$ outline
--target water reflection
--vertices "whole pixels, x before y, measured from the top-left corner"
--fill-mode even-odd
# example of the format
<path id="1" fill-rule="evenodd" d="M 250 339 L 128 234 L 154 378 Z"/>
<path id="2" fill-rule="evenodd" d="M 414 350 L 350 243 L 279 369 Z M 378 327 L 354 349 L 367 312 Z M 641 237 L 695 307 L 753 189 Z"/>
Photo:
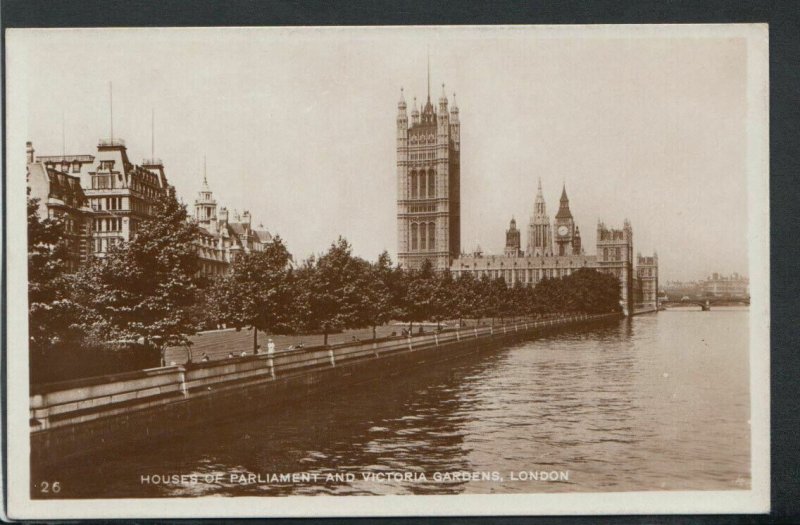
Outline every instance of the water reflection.
<path id="1" fill-rule="evenodd" d="M 210 424 L 158 443 L 104 454 L 45 474 L 62 478 L 65 497 L 117 497 L 223 495 L 410 494 L 686 489 L 728 489 L 749 487 L 749 407 L 747 353 L 747 310 L 720 310 L 709 312 L 669 312 L 622 321 L 603 327 L 555 334 L 490 353 L 471 356 L 379 382 L 366 383 L 234 421 Z M 142 474 L 195 474 L 200 483 L 141 484 Z M 557 482 L 512 479 L 514 472 L 568 471 L 568 479 Z M 436 474 L 462 472 L 501 476 L 494 479 L 435 479 Z M 316 481 L 289 483 L 270 478 L 271 473 L 316 475 Z M 398 473 L 408 479 L 375 479 L 374 473 Z M 245 480 L 250 475 L 256 482 L 243 484 L 230 480 L 232 473 Z"/>

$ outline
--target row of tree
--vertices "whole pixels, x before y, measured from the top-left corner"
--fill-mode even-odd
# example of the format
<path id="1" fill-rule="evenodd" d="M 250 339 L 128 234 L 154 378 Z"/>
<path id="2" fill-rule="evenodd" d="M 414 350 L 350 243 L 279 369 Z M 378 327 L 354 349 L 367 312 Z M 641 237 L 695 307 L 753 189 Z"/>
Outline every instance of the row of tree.
<path id="1" fill-rule="evenodd" d="M 535 288 L 519 284 L 509 287 L 503 279 L 465 273 L 455 278 L 448 272 L 435 272 L 429 262 L 413 272 L 395 266 L 385 251 L 374 263 L 355 256 L 348 242 L 340 237 L 326 252 L 294 265 L 283 241 L 278 237 L 264 250 L 240 254 L 227 275 L 211 281 L 199 275 L 196 227 L 187 220 L 186 208 L 171 197 L 165 197 L 158 201 L 155 217 L 142 222 L 133 240 L 111 248 L 105 257 L 93 259 L 76 273 L 67 272 L 65 233 L 59 219 L 39 219 L 36 200 L 28 200 L 29 246 L 30 334 L 32 351 L 47 354 L 69 345 L 118 344 L 136 340 L 161 351 L 170 346 L 189 344 L 189 337 L 201 328 L 223 324 L 237 328 L 254 327 L 254 346 L 258 330 L 273 333 L 317 333 L 328 334 L 347 329 L 373 327 L 397 320 L 413 323 L 474 318 L 488 318 L 578 312 L 592 313 L 619 311 L 619 282 L 615 277 L 584 268 L 562 279 L 542 279 Z"/>

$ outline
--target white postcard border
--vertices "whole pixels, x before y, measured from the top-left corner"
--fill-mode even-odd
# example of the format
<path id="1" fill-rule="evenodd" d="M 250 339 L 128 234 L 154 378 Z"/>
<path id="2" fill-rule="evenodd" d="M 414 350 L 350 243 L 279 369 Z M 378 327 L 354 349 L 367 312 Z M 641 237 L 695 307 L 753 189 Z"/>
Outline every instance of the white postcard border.
<path id="1" fill-rule="evenodd" d="M 404 31 L 409 37 L 439 31 L 474 32 L 477 38 L 487 31 L 518 31 L 521 38 L 532 30 L 538 38 L 588 38 L 613 36 L 620 38 L 746 38 L 748 51 L 748 195 L 751 303 L 750 310 L 750 352 L 752 489 L 739 491 L 665 491 L 610 493 L 583 493 L 428 496 L 309 496 L 269 497 L 42 500 L 30 499 L 29 391 L 27 353 L 27 282 L 25 180 L 18 174 L 25 173 L 24 147 L 27 137 L 25 45 L 31 35 L 52 30 L 14 29 L 6 31 L 7 173 L 7 229 L 7 318 L 8 482 L 8 516 L 17 519 L 232 517 L 510 515 L 722 513 L 762 513 L 770 511 L 770 478 L 769 257 L 768 31 L 766 24 L 697 24 L 681 25 L 508 26 L 309 28 L 204 28 L 68 29 L 74 31 L 198 31 L 210 35 L 215 31 L 264 31 L 272 36 L 300 31 L 316 31 L 322 34 Z"/>

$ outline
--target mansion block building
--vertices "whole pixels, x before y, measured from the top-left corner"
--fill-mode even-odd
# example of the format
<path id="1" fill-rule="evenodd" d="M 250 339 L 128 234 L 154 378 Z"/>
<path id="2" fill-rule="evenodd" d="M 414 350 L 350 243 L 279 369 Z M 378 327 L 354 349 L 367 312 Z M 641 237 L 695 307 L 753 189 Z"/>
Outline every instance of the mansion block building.
<path id="1" fill-rule="evenodd" d="M 130 161 L 125 143 L 122 139 L 99 140 L 96 154 L 37 156 L 31 142 L 27 142 L 27 179 L 30 197 L 38 199 L 38 216 L 43 217 L 57 217 L 63 221 L 67 239 L 70 271 L 75 271 L 92 257 L 104 257 L 110 248 L 133 239 L 142 221 L 154 217 L 154 204 L 159 197 L 168 194 L 175 195 L 175 188 L 168 183 L 162 161 L 154 158 L 144 160 L 139 166 Z M 237 213 L 229 223 L 227 210 L 222 207 L 218 218 L 216 206 L 204 176 L 203 186 L 195 203 L 194 220 L 200 228 L 197 243 L 201 275 L 213 276 L 226 273 L 239 253 L 263 250 L 272 240 L 272 236 L 262 229 L 252 229 L 249 211 L 245 211 L 240 218 Z"/>
<path id="2" fill-rule="evenodd" d="M 255 251 L 263 251 L 273 240 L 273 236 L 260 225 L 256 229 L 252 225 L 251 213 L 245 209 L 240 216 L 235 210 L 232 217 L 226 207 L 222 207 L 217 212 L 217 205 L 204 174 L 202 186 L 194 205 L 194 220 L 200 229 L 199 252 L 201 263 L 201 272 L 206 275 L 221 275 L 227 273 L 238 255 Z"/>
<path id="3" fill-rule="evenodd" d="M 453 104 L 448 113 L 448 101 L 443 89 L 437 109 L 431 104 L 430 93 L 421 113 L 414 98 L 410 124 L 402 88 L 397 115 L 397 208 L 398 262 L 402 267 L 417 269 L 428 258 L 437 271 L 450 271 L 455 278 L 464 273 L 503 279 L 510 285 L 517 283 L 533 286 L 542 279 L 564 277 L 581 268 L 590 268 L 617 276 L 621 285 L 621 305 L 626 315 L 632 314 L 636 308 L 658 309 L 658 256 L 634 256 L 632 227 L 627 218 L 620 229 L 610 228 L 598 220 L 595 255 L 586 254 L 580 230 L 572 214 L 565 185 L 562 190 L 558 209 L 552 221 L 548 215 L 540 179 L 527 232 L 527 243 L 523 250 L 522 235 L 513 217 L 507 232 L 503 255 L 485 255 L 478 246 L 471 254 L 461 252 L 460 211 L 460 125 L 460 113 L 453 94 Z"/>

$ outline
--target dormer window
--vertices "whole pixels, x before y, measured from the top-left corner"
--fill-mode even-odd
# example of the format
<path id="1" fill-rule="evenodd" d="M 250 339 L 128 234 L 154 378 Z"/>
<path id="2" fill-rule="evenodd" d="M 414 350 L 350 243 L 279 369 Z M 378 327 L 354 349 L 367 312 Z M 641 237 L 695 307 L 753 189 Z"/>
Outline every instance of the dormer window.
<path id="1" fill-rule="evenodd" d="M 80 171 L 81 165 L 79 162 L 75 161 L 72 165 L 72 172 L 75 173 L 79 173 Z"/>
<path id="2" fill-rule="evenodd" d="M 114 161 L 112 160 L 105 160 L 100 162 L 100 164 L 99 169 L 103 171 L 110 171 L 112 170 L 114 165 Z"/>

